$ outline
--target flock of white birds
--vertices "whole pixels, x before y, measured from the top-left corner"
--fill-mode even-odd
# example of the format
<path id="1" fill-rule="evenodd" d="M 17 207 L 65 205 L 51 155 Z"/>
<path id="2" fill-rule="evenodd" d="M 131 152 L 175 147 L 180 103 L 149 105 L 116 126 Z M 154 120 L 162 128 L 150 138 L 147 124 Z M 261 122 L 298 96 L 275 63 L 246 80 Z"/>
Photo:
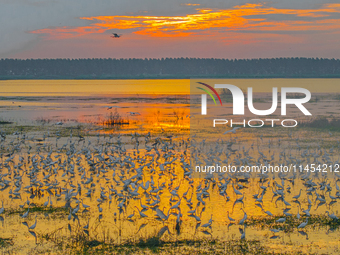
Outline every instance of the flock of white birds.
<path id="1" fill-rule="evenodd" d="M 191 230 L 211 237 L 214 226 L 239 224 L 240 239 L 246 239 L 246 226 L 255 210 L 261 210 L 255 214 L 273 221 L 277 227 L 268 229 L 272 234 L 271 239 L 279 238 L 285 224 L 291 224 L 291 218 L 299 222 L 295 229 L 305 236 L 311 215 L 327 215 L 330 223 L 339 224 L 338 218 L 334 213 L 340 194 L 340 190 L 337 183 L 340 178 L 339 174 L 305 171 L 299 172 L 279 173 L 274 176 L 267 173 L 257 173 L 253 175 L 242 173 L 201 174 L 198 179 L 190 162 L 208 165 L 212 163 L 240 165 L 279 164 L 302 164 L 319 163 L 336 164 L 339 150 L 339 143 L 328 147 L 323 145 L 306 146 L 298 139 L 289 134 L 289 143 L 282 138 L 255 137 L 253 141 L 243 142 L 234 135 L 226 136 L 213 143 L 183 135 L 174 136 L 164 133 L 134 133 L 127 135 L 107 134 L 100 129 L 94 130 L 78 136 L 75 130 L 59 126 L 52 136 L 49 131 L 34 134 L 19 132 L 8 134 L 1 132 L 0 139 L 1 162 L 0 167 L 0 196 L 1 204 L 0 213 L 1 221 L 6 221 L 6 217 L 10 217 L 10 212 L 21 209 L 21 222 L 30 233 L 37 238 L 40 217 L 34 208 L 65 208 L 65 227 L 71 232 L 78 225 L 86 235 L 91 235 L 93 222 L 114 218 L 115 225 L 118 221 L 132 223 L 133 233 L 137 235 L 148 225 L 156 226 L 150 222 L 158 222 L 159 226 L 157 235 L 180 235 Z M 215 215 L 212 213 L 214 205 L 211 201 L 213 195 L 215 200 L 224 202 L 224 210 Z"/>

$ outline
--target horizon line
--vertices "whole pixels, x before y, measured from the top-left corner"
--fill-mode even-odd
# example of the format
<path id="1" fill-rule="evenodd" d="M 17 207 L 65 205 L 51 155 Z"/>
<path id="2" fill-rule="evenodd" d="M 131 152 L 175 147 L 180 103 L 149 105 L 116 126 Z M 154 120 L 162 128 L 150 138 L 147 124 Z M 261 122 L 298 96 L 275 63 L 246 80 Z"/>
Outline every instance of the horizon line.
<path id="1" fill-rule="evenodd" d="M 319 60 L 335 60 L 339 62 L 340 58 L 334 58 L 312 57 L 283 57 L 261 58 L 213 58 L 208 58 L 186 57 L 169 57 L 153 58 L 149 58 L 145 57 L 147 58 L 28 58 L 24 59 L 20 58 L 0 58 L 0 61 L 9 60 L 23 61 L 32 60 L 161 60 L 161 61 L 169 59 L 176 60 L 180 59 L 184 59 L 193 60 L 191 59 L 200 60 L 232 60 L 261 60 L 282 59 L 298 59 Z"/>

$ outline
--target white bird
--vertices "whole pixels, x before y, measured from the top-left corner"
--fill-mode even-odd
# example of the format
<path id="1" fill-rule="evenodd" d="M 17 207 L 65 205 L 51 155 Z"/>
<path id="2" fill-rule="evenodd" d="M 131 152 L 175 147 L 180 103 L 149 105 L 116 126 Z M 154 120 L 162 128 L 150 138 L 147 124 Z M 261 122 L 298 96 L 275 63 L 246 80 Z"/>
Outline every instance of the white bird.
<path id="1" fill-rule="evenodd" d="M 327 210 L 326 212 L 330 218 L 334 220 L 338 220 L 338 217 L 333 213 L 334 214 L 329 214 L 329 213 Z"/>
<path id="2" fill-rule="evenodd" d="M 281 223 L 285 222 L 286 220 L 286 218 L 278 218 L 280 219 L 276 220 L 276 222 Z"/>
<path id="3" fill-rule="evenodd" d="M 132 219 L 130 218 L 134 217 L 134 211 L 132 215 L 131 213 L 127 218 L 128 219 Z"/>
<path id="4" fill-rule="evenodd" d="M 236 134 L 236 130 L 240 128 L 241 127 L 235 127 L 231 130 L 228 130 L 223 133 L 224 134 L 230 133 L 231 132 L 235 134 Z"/>
<path id="5" fill-rule="evenodd" d="M 311 200 L 310 199 L 308 195 L 308 204 L 312 204 Z"/>
<path id="6" fill-rule="evenodd" d="M 241 209 L 244 213 L 244 217 L 239 221 L 239 225 L 245 224 L 244 223 L 247 218 L 247 215 L 245 211 L 241 208 Z"/>
<path id="7" fill-rule="evenodd" d="M 142 208 L 142 210 L 144 210 L 148 209 L 148 206 L 142 204 L 141 199 L 140 201 L 140 205 Z"/>
<path id="8" fill-rule="evenodd" d="M 107 106 L 107 110 L 109 110 L 113 108 L 120 108 L 120 106 Z"/>
<path id="9" fill-rule="evenodd" d="M 139 210 L 137 206 L 135 206 L 137 209 L 141 217 L 147 217 L 147 215 L 146 215 L 142 212 Z"/>
<path id="10" fill-rule="evenodd" d="M 239 195 L 243 195 L 240 191 L 235 188 L 233 184 L 232 186 L 234 190 L 235 194 Z"/>
<path id="11" fill-rule="evenodd" d="M 0 216 L 4 211 L 3 200 L 2 203 L 2 208 L 0 208 Z"/>
<path id="12" fill-rule="evenodd" d="M 245 226 L 247 225 L 244 225 L 244 229 L 242 235 L 241 236 L 241 240 L 245 239 L 245 233 L 246 227 Z"/>
<path id="13" fill-rule="evenodd" d="M 306 226 L 308 223 L 308 217 L 305 222 L 301 223 L 298 227 L 298 229 L 301 228 L 307 227 Z"/>
<path id="14" fill-rule="evenodd" d="M 99 213 L 102 213 L 103 209 L 102 206 L 101 208 L 99 203 L 98 205 L 98 209 Z"/>
<path id="15" fill-rule="evenodd" d="M 265 211 L 266 214 L 270 216 L 274 216 L 273 215 L 270 211 Z"/>
<path id="16" fill-rule="evenodd" d="M 86 209 L 90 208 L 91 207 L 83 203 L 83 199 L 82 201 L 82 206 Z"/>
<path id="17" fill-rule="evenodd" d="M 35 223 L 31 226 L 28 228 L 32 230 L 36 227 L 37 221 L 37 214 L 35 217 Z"/>
<path id="18" fill-rule="evenodd" d="M 156 208 L 156 210 L 157 216 L 163 220 L 168 220 L 169 216 L 169 211 L 171 210 L 169 210 L 167 215 L 165 215 L 163 211 L 162 211 L 158 208 Z"/>
<path id="19" fill-rule="evenodd" d="M 54 125 L 63 125 L 63 122 L 58 122 Z"/>
<path id="20" fill-rule="evenodd" d="M 48 196 L 48 200 L 44 203 L 44 207 L 47 207 L 49 203 L 49 199 L 50 199 Z"/>
<path id="21" fill-rule="evenodd" d="M 68 216 L 68 220 L 71 220 L 72 216 L 71 209 L 70 207 L 70 212 Z"/>
<path id="22" fill-rule="evenodd" d="M 130 115 L 135 116 L 136 115 L 140 115 L 140 113 L 138 112 L 130 112 L 129 111 Z"/>
<path id="23" fill-rule="evenodd" d="M 25 218 L 27 217 L 29 212 L 29 207 L 28 210 L 20 217 Z"/>
<path id="24" fill-rule="evenodd" d="M 301 195 L 301 193 L 302 189 L 301 188 L 299 194 L 293 197 L 293 199 L 297 200 Z"/>
<path id="25" fill-rule="evenodd" d="M 86 224 L 83 228 L 87 230 L 89 228 L 89 224 L 90 218 L 88 220 L 87 226 Z"/>
<path id="26" fill-rule="evenodd" d="M 78 203 L 76 208 L 74 210 L 73 208 L 72 214 L 74 215 L 79 211 L 80 207 L 80 203 Z"/>
<path id="27" fill-rule="evenodd" d="M 232 218 L 229 216 L 229 211 L 227 211 L 229 221 L 231 221 L 231 222 L 236 220 Z"/>
<path id="28" fill-rule="evenodd" d="M 177 203 L 170 208 L 171 209 L 178 209 L 180 205 L 181 201 L 181 198 Z"/>

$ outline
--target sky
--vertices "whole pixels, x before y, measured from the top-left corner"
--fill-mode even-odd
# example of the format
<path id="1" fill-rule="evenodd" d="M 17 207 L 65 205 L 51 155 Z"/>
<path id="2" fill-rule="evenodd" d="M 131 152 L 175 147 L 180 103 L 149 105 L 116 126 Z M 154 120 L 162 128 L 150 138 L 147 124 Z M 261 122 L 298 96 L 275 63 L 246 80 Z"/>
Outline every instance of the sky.
<path id="1" fill-rule="evenodd" d="M 309 0 L 259 1 L 198 0 L 194 1 L 175 0 L 27 0 L 0 0 L 0 58 L 18 58 L 22 59 L 53 58 L 162 58 L 170 57 L 217 58 L 241 59 L 246 58 L 301 57 L 340 58 L 340 1 Z M 120 34 L 121 38 L 112 38 L 112 33 Z"/>

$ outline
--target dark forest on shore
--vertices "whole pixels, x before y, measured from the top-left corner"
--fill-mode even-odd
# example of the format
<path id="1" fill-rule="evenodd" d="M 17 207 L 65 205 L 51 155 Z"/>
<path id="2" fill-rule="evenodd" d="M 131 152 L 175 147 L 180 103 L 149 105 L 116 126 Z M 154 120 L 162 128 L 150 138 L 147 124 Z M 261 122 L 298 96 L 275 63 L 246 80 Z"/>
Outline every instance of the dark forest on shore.
<path id="1" fill-rule="evenodd" d="M 0 59 L 0 79 L 111 79 L 124 79 L 165 78 L 340 78 L 340 59 L 309 58 L 282 58 L 260 59 L 233 59 L 197 58 L 172 58 L 150 59 L 96 59 Z"/>

